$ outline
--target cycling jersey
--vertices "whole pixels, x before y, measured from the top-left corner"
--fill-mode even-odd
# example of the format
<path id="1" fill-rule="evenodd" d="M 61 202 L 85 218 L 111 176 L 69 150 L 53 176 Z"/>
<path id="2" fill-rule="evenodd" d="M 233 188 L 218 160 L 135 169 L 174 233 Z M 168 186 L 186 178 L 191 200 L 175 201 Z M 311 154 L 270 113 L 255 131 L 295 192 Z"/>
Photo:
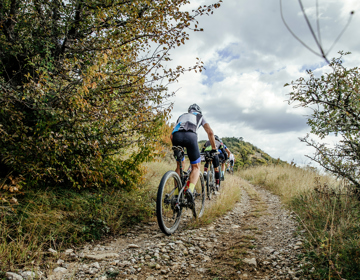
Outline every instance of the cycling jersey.
<path id="1" fill-rule="evenodd" d="M 211 151 L 212 149 L 212 147 L 210 141 L 209 141 L 205 142 L 205 143 L 203 147 L 202 152 L 205 151 Z M 223 148 L 222 143 L 219 141 L 215 140 L 215 145 L 217 150 L 219 150 Z"/>
<path id="2" fill-rule="evenodd" d="M 185 113 L 179 117 L 177 121 L 174 129 L 172 133 L 173 135 L 175 132 L 182 131 L 188 131 L 192 132 L 197 133 L 198 127 L 203 126 L 207 123 L 202 114 L 199 113 L 195 111 L 191 111 L 190 113 Z"/>
<path id="3" fill-rule="evenodd" d="M 229 159 L 231 160 L 229 161 L 234 161 L 235 159 L 233 154 L 231 152 Z"/>
<path id="4" fill-rule="evenodd" d="M 225 149 L 226 151 L 227 147 L 225 144 L 221 143 L 223 146 L 224 151 L 222 151 L 220 148 L 219 151 L 220 153 L 224 153 L 225 154 L 226 153 Z"/>
<path id="5" fill-rule="evenodd" d="M 190 113 L 186 113 L 181 115 L 178 119 L 175 126 L 174 130 L 172 132 L 173 136 L 172 141 L 173 146 L 181 146 L 186 148 L 189 159 L 191 164 L 195 164 L 201 162 L 201 158 L 197 141 L 197 130 L 200 126 L 204 126 L 207 123 L 202 114 L 199 113 L 191 109 Z"/>

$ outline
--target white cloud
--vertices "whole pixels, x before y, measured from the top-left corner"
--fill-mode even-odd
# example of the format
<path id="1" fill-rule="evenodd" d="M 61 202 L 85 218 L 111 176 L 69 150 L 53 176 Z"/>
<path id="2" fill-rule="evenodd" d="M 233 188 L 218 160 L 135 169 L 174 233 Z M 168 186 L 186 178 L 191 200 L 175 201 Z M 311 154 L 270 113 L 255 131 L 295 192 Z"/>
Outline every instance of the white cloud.
<path id="1" fill-rule="evenodd" d="M 294 160 L 299 164 L 310 162 L 304 155 L 313 153 L 312 149 L 299 141 L 297 137 L 304 137 L 310 129 L 306 124 L 306 117 L 311 111 L 302 108 L 294 109 L 293 104 L 289 106 L 286 101 L 291 88 L 282 86 L 306 74 L 305 69 L 314 69 L 318 76 L 328 69 L 322 58 L 315 55 L 300 44 L 286 29 L 281 19 L 278 0 L 225 0 L 212 16 L 199 18 L 200 25 L 205 31 L 191 34 L 189 43 L 172 52 L 172 65 L 189 66 L 195 64 L 197 56 L 205 62 L 206 71 L 197 74 L 190 72 L 180 77 L 178 82 L 169 86 L 170 91 L 178 91 L 173 99 L 174 105 L 172 121 L 176 121 L 178 115 L 186 111 L 189 105 L 196 103 L 201 106 L 210 125 L 219 136 L 240 136 L 262 149 L 273 157 L 288 161 Z M 360 2 L 356 0 L 334 0 L 330 1 L 319 1 L 320 25 L 322 43 L 327 51 L 346 23 L 351 9 L 355 11 L 351 24 L 329 54 L 329 58 L 336 56 L 339 50 L 352 51 L 352 55 L 345 59 L 347 66 L 355 66 L 360 64 L 360 40 L 357 35 L 360 22 Z M 288 23 L 296 34 L 317 51 L 315 43 L 303 18 L 297 1 L 283 0 L 284 15 Z M 303 1 L 312 23 L 316 25 L 316 16 L 315 1 Z M 200 5 L 209 5 L 213 1 L 191 1 L 191 8 L 196 8 Z M 206 139 L 206 133 L 201 129 L 198 139 Z"/>

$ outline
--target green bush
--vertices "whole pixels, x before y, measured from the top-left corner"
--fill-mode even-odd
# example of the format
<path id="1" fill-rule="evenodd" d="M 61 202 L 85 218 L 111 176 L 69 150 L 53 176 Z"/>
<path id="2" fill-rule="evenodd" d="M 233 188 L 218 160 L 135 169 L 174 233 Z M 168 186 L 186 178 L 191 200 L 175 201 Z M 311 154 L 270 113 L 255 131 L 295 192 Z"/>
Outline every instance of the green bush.
<path id="1" fill-rule="evenodd" d="M 189 38 L 187 31 L 192 30 L 197 17 L 221 5 L 217 4 L 199 8 L 191 14 L 181 8 L 189 2 L 185 0 L 156 1 L 140 0 L 135 4 L 131 1 L 44 1 L 2 0 L 0 11 L 0 179 L 12 172 L 15 177 L 22 176 L 28 186 L 37 187 L 39 183 L 78 187 L 125 186 L 130 182 L 136 184 L 140 164 L 151 157 L 161 137 L 163 126 L 171 109 L 171 104 L 164 105 L 170 95 L 162 82 L 173 82 L 183 72 L 189 70 L 199 70 L 203 68 L 200 61 L 187 69 L 179 66 L 174 69 L 167 69 L 161 64 L 169 60 L 169 50 L 184 43 Z"/>

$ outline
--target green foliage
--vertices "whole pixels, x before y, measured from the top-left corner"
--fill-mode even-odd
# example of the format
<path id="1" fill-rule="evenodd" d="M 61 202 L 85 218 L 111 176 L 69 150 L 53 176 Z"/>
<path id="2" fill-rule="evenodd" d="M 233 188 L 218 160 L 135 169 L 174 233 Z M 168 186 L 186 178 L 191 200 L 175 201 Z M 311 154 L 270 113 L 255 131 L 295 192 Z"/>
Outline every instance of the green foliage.
<path id="1" fill-rule="evenodd" d="M 202 71 L 201 61 L 187 69 L 180 66 L 169 70 L 162 64 L 170 59 L 169 50 L 185 43 L 189 30 L 199 31 L 196 18 L 217 8 L 220 4 L 200 7 L 191 14 L 185 10 L 188 0 L 150 1 L 146 0 L 124 1 L 96 1 L 92 0 L 62 1 L 3 0 L 0 5 L 0 177 L 5 177 L 12 171 L 15 177 L 22 175 L 29 187 L 42 182 L 54 183 L 59 186 L 70 185 L 77 187 L 124 186 L 130 183 L 135 186 L 140 164 L 152 157 L 162 134 L 163 125 L 167 119 L 171 107 L 162 105 L 170 95 L 163 83 L 175 81 L 186 70 Z"/>
<path id="2" fill-rule="evenodd" d="M 314 74 L 311 70 L 307 70 L 308 79 L 300 78 L 294 82 L 291 82 L 292 90 L 290 97 L 289 103 L 295 102 L 302 107 L 311 108 L 313 111 L 308 120 L 308 124 L 311 128 L 311 133 L 322 139 L 331 134 L 332 135 L 340 136 L 340 139 L 334 147 L 330 147 L 325 144 L 309 139 L 309 135 L 299 139 L 310 146 L 314 147 L 316 151 L 314 156 L 308 158 L 317 162 L 328 171 L 340 177 L 347 179 L 358 188 L 360 188 L 360 137 L 359 133 L 360 129 L 360 95 L 359 84 L 360 76 L 358 66 L 347 70 L 342 64 L 342 56 L 350 53 L 339 52 L 341 57 L 332 59 L 330 64 L 331 72 L 316 78 Z"/>
<path id="3" fill-rule="evenodd" d="M 224 143 L 235 156 L 235 160 L 234 169 L 236 170 L 240 168 L 246 168 L 259 165 L 276 164 L 283 164 L 286 162 L 279 160 L 281 159 L 276 160 L 255 146 L 248 142 L 243 141 L 242 137 L 236 138 L 238 137 L 224 137 L 221 138 Z M 199 141 L 199 146 L 202 147 L 206 140 L 201 140 L 203 141 Z"/>
<path id="4" fill-rule="evenodd" d="M 358 201 L 352 197 L 348 197 L 347 194 L 336 192 L 316 192 L 306 193 L 293 199 L 291 206 L 299 215 L 308 230 L 308 237 L 307 250 L 305 256 L 312 266 L 308 268 L 315 267 L 315 271 L 312 274 L 312 279 L 344 279 L 360 279 L 360 256 L 359 252 L 360 240 L 360 213 Z"/>

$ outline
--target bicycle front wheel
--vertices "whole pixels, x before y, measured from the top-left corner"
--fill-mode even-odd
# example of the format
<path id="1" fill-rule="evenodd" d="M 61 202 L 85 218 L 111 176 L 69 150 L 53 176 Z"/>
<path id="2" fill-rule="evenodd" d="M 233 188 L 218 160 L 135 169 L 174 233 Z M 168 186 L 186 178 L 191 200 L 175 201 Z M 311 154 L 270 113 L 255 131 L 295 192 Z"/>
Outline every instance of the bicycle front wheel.
<path id="1" fill-rule="evenodd" d="M 204 211 L 205 203 L 205 184 L 203 176 L 201 172 L 200 173 L 200 179 L 195 186 L 195 189 L 193 194 L 194 196 L 194 202 L 195 204 L 193 208 L 192 207 L 193 215 L 195 218 L 199 218 L 203 215 Z"/>
<path id="2" fill-rule="evenodd" d="M 180 221 L 182 209 L 180 205 L 177 204 L 178 200 L 178 195 L 175 195 L 175 191 L 177 186 L 181 186 L 181 180 L 178 174 L 174 171 L 168 171 L 162 178 L 159 186 L 157 195 L 156 208 L 157 220 L 160 228 L 165 235 L 170 235 L 178 228 Z"/>

